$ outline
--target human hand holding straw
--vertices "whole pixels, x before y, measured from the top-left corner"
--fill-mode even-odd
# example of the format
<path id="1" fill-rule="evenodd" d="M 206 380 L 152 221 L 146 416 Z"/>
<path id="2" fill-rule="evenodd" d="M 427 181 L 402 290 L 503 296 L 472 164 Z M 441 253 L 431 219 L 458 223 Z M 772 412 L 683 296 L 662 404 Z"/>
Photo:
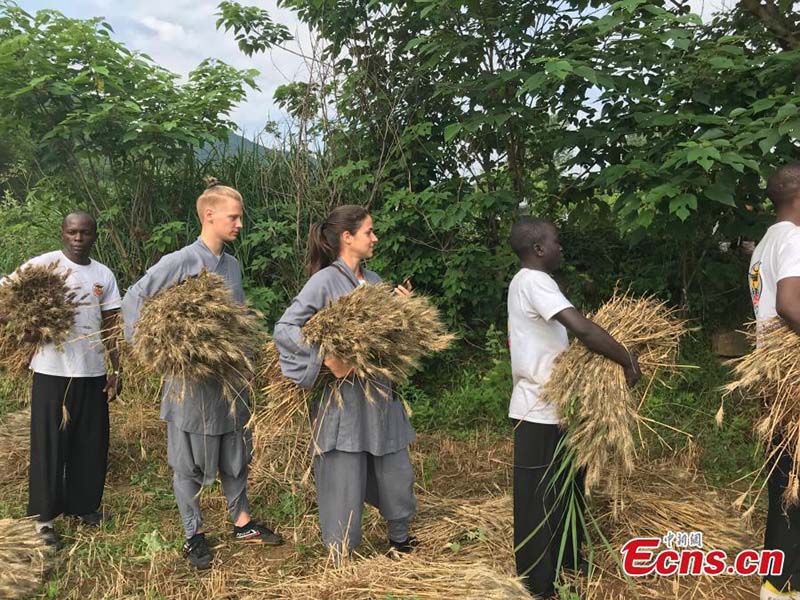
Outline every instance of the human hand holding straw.
<path id="1" fill-rule="evenodd" d="M 409 277 L 406 277 L 402 284 L 397 285 L 394 290 L 395 294 L 399 296 L 406 297 L 413 295 L 413 287 Z"/>
<path id="2" fill-rule="evenodd" d="M 332 373 L 337 379 L 342 379 L 348 376 L 353 371 L 352 367 L 342 360 L 333 356 L 329 356 L 324 359 L 323 363 Z"/>

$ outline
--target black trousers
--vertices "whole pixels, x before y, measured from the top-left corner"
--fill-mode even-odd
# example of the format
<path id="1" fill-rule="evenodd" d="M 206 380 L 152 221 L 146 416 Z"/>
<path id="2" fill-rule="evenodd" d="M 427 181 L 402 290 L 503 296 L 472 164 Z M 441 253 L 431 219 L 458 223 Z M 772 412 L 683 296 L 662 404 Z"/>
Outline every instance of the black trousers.
<path id="1" fill-rule="evenodd" d="M 105 482 L 109 441 L 109 417 L 107 397 L 103 391 L 107 377 L 71 378 L 33 373 L 30 437 L 31 449 L 30 458 L 28 516 L 38 515 L 39 520 L 48 521 L 61 514 L 76 515 L 86 514 L 99 509 Z M 66 408 L 69 417 L 66 425 L 62 427 L 62 406 Z"/>
<path id="2" fill-rule="evenodd" d="M 569 468 L 560 473 L 561 459 L 556 450 L 564 435 L 559 426 L 521 421 L 514 421 L 514 460 L 513 483 L 515 557 L 517 574 L 523 578 L 527 587 L 533 594 L 545 596 L 553 594 L 562 539 L 567 535 L 561 567 L 574 568 L 579 560 L 578 555 L 582 541 L 582 528 L 576 515 L 577 528 L 574 533 L 577 537 L 578 547 L 574 545 L 571 524 L 567 523 L 567 495 L 563 493 L 564 485 L 571 485 L 579 506 L 583 511 L 583 473 L 569 474 Z"/>
<path id="3" fill-rule="evenodd" d="M 784 452 L 776 459 L 775 466 L 768 480 L 768 492 L 769 500 L 764 545 L 765 549 L 783 550 L 784 554 L 784 569 L 780 576 L 771 575 L 767 578 L 778 590 L 787 590 L 790 585 L 792 590 L 800 590 L 800 506 L 794 506 L 784 509 L 782 502 L 783 491 L 788 487 L 788 477 L 793 465 L 793 459 L 788 453 Z"/>

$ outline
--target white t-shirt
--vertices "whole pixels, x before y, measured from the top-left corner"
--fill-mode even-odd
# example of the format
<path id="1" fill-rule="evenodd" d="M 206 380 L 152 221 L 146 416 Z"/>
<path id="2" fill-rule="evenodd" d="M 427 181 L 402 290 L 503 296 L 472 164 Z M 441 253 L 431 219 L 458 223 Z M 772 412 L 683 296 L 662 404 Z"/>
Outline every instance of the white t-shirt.
<path id="1" fill-rule="evenodd" d="M 781 221 L 771 226 L 753 252 L 750 264 L 748 282 L 756 319 L 760 321 L 767 320 L 777 316 L 776 305 L 777 283 L 783 278 L 800 276 L 800 228 L 788 221 Z"/>
<path id="2" fill-rule="evenodd" d="M 23 265 L 46 265 L 58 261 L 60 273 L 70 269 L 66 284 L 76 291 L 80 303 L 72 329 L 63 345 L 45 344 L 36 352 L 29 367 L 35 372 L 47 375 L 66 377 L 98 377 L 106 374 L 105 350 L 102 341 L 102 319 L 101 312 L 120 308 L 121 300 L 116 280 L 112 272 L 104 265 L 94 260 L 87 265 L 82 265 L 72 262 L 60 251 L 53 251 L 31 259 Z"/>
<path id="3" fill-rule="evenodd" d="M 559 417 L 555 407 L 540 398 L 540 393 L 550 376 L 556 357 L 569 347 L 567 329 L 552 317 L 572 305 L 562 293 L 554 279 L 545 272 L 523 268 L 515 276 L 510 285 L 508 296 L 508 324 L 513 383 L 513 389 L 508 416 L 513 419 L 546 424 L 559 424 Z"/>

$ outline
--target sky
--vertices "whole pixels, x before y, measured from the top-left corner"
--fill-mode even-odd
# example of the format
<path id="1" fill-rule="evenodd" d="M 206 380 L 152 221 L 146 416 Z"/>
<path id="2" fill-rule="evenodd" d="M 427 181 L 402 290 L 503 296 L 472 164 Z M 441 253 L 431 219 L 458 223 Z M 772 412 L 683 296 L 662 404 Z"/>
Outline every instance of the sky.
<path id="1" fill-rule="evenodd" d="M 247 137 L 253 138 L 262 130 L 268 120 L 282 121 L 287 115 L 273 102 L 273 93 L 277 87 L 289 81 L 307 78 L 306 60 L 294 53 L 309 55 L 311 50 L 311 37 L 307 28 L 300 23 L 293 12 L 277 7 L 275 0 L 241 2 L 260 6 L 269 12 L 273 21 L 285 24 L 296 39 L 283 44 L 289 51 L 276 49 L 249 58 L 239 51 L 232 32 L 216 31 L 217 0 L 18 0 L 17 4 L 29 13 L 42 9 L 54 9 L 74 18 L 104 17 L 114 29 L 114 38 L 126 45 L 129 49 L 146 53 L 159 65 L 183 77 L 206 58 L 217 58 L 238 68 L 256 68 L 261 74 L 256 80 L 261 91 L 250 91 L 246 100 L 233 111 L 231 116 Z"/>
<path id="2" fill-rule="evenodd" d="M 68 16 L 77 18 L 104 17 L 114 29 L 116 39 L 132 50 L 147 53 L 158 65 L 184 77 L 205 58 L 220 59 L 238 68 L 256 68 L 260 73 L 257 83 L 261 91 L 250 91 L 246 100 L 233 111 L 231 116 L 244 134 L 251 139 L 257 137 L 269 120 L 282 121 L 287 115 L 273 102 L 273 93 L 277 87 L 287 82 L 306 79 L 308 71 L 304 57 L 311 53 L 312 37 L 307 28 L 301 24 L 293 12 L 276 6 L 276 0 L 243 0 L 242 3 L 256 5 L 268 11 L 274 21 L 286 25 L 295 39 L 284 44 L 287 50 L 276 48 L 266 53 L 248 57 L 239 51 L 232 32 L 217 31 L 215 26 L 218 0 L 61 0 L 16 0 L 20 7 L 29 12 L 46 8 L 58 10 Z M 735 0 L 689 0 L 692 10 L 707 18 L 715 11 Z"/>

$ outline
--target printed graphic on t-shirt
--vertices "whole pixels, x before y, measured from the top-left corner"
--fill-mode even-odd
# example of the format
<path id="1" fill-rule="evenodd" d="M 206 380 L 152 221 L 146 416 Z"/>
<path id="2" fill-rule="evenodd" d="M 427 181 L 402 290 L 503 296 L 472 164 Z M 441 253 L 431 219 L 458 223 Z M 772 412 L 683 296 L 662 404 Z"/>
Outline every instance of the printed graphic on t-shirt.
<path id="1" fill-rule="evenodd" d="M 756 315 L 758 314 L 758 308 L 763 287 L 762 282 L 760 269 L 761 261 L 759 261 L 753 264 L 749 272 L 749 285 L 752 302 Z"/>
<path id="2" fill-rule="evenodd" d="M 98 283 L 94 283 L 92 292 L 94 296 L 98 297 L 102 296 L 104 291 L 104 287 L 102 284 Z"/>

